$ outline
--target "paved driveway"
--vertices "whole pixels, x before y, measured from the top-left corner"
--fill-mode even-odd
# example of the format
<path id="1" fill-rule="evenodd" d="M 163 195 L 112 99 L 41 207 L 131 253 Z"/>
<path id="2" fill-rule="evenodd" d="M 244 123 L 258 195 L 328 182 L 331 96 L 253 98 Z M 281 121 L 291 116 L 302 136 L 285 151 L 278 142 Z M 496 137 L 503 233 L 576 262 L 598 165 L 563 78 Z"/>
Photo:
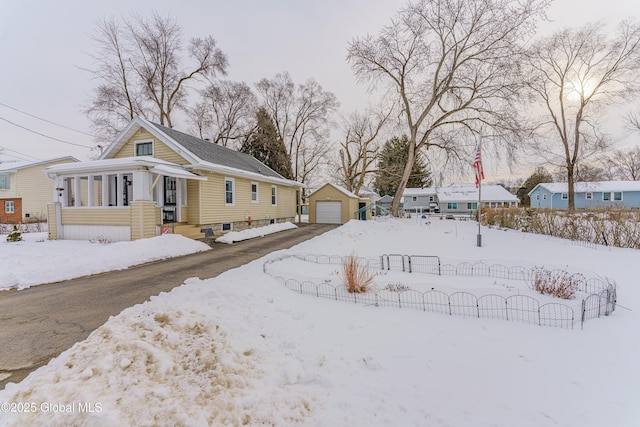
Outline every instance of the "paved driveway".
<path id="1" fill-rule="evenodd" d="M 152 296 L 169 291 L 191 277 L 208 278 L 214 277 L 232 268 L 240 266 L 274 251 L 291 247 L 336 227 L 328 224 L 302 224 L 296 229 L 288 230 L 231 245 L 214 243 L 212 250 L 113 272 L 48 285 L 38 286 L 19 291 L 5 291 L 0 293 L 0 389 L 4 389 L 7 382 L 19 382 L 30 373 L 76 343 L 83 340 L 111 316 L 116 315 L 126 308 L 148 300 Z"/>

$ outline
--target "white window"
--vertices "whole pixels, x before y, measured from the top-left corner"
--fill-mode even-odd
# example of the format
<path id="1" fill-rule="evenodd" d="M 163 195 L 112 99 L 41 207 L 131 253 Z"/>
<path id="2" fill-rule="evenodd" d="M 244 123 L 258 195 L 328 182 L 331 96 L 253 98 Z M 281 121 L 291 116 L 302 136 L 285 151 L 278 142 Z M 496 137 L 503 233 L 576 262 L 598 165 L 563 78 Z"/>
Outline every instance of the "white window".
<path id="1" fill-rule="evenodd" d="M 561 199 L 563 200 L 567 200 L 568 198 L 568 193 L 562 193 L 561 195 Z"/>
<path id="2" fill-rule="evenodd" d="M 539 200 L 540 198 L 539 194 L 536 194 L 535 199 L 535 200 Z"/>
<path id="3" fill-rule="evenodd" d="M 276 186 L 272 186 L 271 189 L 271 204 L 275 206 L 276 204 L 277 206 L 277 188 Z"/>
<path id="4" fill-rule="evenodd" d="M 616 201 L 621 201 L 623 200 L 622 193 L 623 192 L 613 192 L 613 200 Z"/>
<path id="5" fill-rule="evenodd" d="M 585 195 L 585 199 L 590 200 L 592 200 L 593 196 L 593 193 L 591 192 L 586 192 Z"/>
<path id="6" fill-rule="evenodd" d="M 447 207 L 448 210 L 457 210 L 457 202 L 448 202 Z"/>
<path id="7" fill-rule="evenodd" d="M 14 201 L 5 201 L 5 213 L 9 214 L 13 214 L 14 212 Z"/>
<path id="8" fill-rule="evenodd" d="M 10 189 L 10 175 L 6 173 L 2 173 L 1 175 L 0 173 L 0 189 L 2 189 L 6 190 Z"/>
<path id="9" fill-rule="evenodd" d="M 543 200 L 546 200 L 547 198 L 547 194 L 545 194 L 547 193 L 543 194 Z"/>
<path id="10" fill-rule="evenodd" d="M 467 209 L 469 210 L 473 210 L 477 209 L 477 202 L 468 202 L 467 205 Z"/>
<path id="11" fill-rule="evenodd" d="M 135 156 L 153 156 L 153 141 L 141 141 L 139 142 L 135 142 Z"/>
<path id="12" fill-rule="evenodd" d="M 234 186 L 235 188 L 235 180 L 232 178 L 225 178 L 225 204 L 228 205 L 234 205 L 235 201 Z"/>
<path id="13" fill-rule="evenodd" d="M 602 200 L 605 201 L 610 201 L 611 199 L 611 193 L 609 192 L 603 192 L 602 195 Z"/>
<path id="14" fill-rule="evenodd" d="M 251 202 L 253 203 L 257 203 L 259 202 L 258 191 L 258 183 L 256 182 L 251 182 Z"/>
<path id="15" fill-rule="evenodd" d="M 417 197 L 415 196 L 413 196 L 412 199 L 413 202 L 416 202 L 417 201 Z"/>

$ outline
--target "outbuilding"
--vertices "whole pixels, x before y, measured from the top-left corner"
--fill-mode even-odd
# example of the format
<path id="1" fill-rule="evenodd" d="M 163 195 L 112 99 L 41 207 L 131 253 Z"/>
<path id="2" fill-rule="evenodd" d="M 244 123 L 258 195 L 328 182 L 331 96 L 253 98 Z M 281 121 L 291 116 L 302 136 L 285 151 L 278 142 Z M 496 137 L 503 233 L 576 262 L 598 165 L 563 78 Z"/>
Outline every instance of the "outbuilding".
<path id="1" fill-rule="evenodd" d="M 343 188 L 330 183 L 327 183 L 316 190 L 308 196 L 309 204 L 309 223 L 344 224 L 352 219 L 358 219 L 363 220 L 370 219 L 370 213 L 368 208 L 370 205 L 370 199 L 366 198 L 362 198 L 351 192 Z"/>

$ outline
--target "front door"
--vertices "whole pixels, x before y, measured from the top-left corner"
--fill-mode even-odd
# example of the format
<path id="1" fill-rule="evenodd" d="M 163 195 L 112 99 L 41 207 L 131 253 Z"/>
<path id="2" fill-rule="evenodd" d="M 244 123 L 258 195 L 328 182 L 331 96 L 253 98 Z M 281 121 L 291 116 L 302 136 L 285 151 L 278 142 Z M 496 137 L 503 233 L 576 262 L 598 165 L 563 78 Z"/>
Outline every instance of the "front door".
<path id="1" fill-rule="evenodd" d="M 176 222 L 177 188 L 176 178 L 174 177 L 164 176 L 164 187 L 163 206 L 164 204 L 163 213 L 163 222 Z"/>

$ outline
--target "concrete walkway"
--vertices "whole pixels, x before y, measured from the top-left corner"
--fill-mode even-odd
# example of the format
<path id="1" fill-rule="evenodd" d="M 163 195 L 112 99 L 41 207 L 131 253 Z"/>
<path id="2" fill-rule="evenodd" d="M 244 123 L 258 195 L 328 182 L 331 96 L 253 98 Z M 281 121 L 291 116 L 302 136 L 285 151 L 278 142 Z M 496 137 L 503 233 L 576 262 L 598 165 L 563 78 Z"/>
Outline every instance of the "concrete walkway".
<path id="1" fill-rule="evenodd" d="M 241 266 L 276 250 L 286 249 L 332 229 L 337 226 L 326 224 L 300 224 L 299 228 L 280 232 L 262 237 L 232 244 L 212 244 L 213 249 L 209 251 L 142 265 L 123 270 L 52 284 L 33 287 L 20 291 L 0 291 L 0 390 L 9 382 L 19 382 L 35 369 L 44 365 L 77 342 L 84 340 L 91 332 L 106 322 L 109 317 L 118 314 L 124 309 L 147 300 L 152 296 L 169 291 L 191 277 L 212 278 L 230 269 Z"/>

